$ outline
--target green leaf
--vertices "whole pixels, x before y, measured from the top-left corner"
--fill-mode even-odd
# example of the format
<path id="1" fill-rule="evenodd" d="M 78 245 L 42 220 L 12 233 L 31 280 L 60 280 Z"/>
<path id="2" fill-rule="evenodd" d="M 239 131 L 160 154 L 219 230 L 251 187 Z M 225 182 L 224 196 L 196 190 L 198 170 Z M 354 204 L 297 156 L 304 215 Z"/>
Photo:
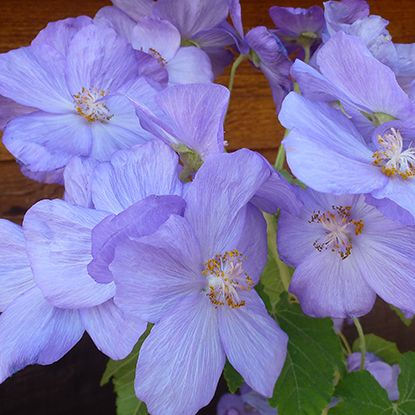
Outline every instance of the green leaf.
<path id="1" fill-rule="evenodd" d="M 241 375 L 235 370 L 231 364 L 227 361 L 225 365 L 223 374 L 225 379 L 226 380 L 229 392 L 233 394 L 241 387 L 244 381 Z"/>
<path id="2" fill-rule="evenodd" d="M 349 373 L 339 384 L 336 389 L 336 396 L 342 399 L 334 408 L 329 411 L 329 415 L 381 415 L 391 415 L 395 413 L 392 403 L 389 400 L 386 392 L 369 372 L 365 371 Z"/>
<path id="3" fill-rule="evenodd" d="M 288 266 L 285 265 L 279 258 L 276 241 L 277 225 L 277 219 L 275 215 L 265 214 L 265 218 L 267 223 L 268 254 L 267 259 L 267 263 L 260 279 L 261 286 L 257 290 L 262 297 L 267 307 L 268 311 L 272 314 L 275 310 L 276 305 L 279 301 L 281 293 L 288 289 L 289 281 L 291 277 L 292 273 Z"/>
<path id="4" fill-rule="evenodd" d="M 332 319 L 317 319 L 306 316 L 301 310 L 299 305 L 290 303 L 287 293 L 283 293 L 276 309 L 276 317 L 281 327 L 289 337 L 287 357 L 284 367 L 275 387 L 273 396 L 270 401 L 271 405 L 276 406 L 281 414 L 288 415 L 320 415 L 329 402 L 334 393 L 336 377 L 344 370 L 343 356 L 340 341 L 333 329 Z"/>
<path id="5" fill-rule="evenodd" d="M 336 389 L 336 396 L 341 397 L 341 402 L 334 408 L 330 410 L 329 415 L 348 415 L 352 414 L 367 415 L 411 415 L 415 414 L 415 389 L 414 385 L 415 373 L 415 352 L 410 352 L 401 356 L 399 365 L 401 370 L 398 381 L 399 393 L 400 396 L 398 402 L 390 402 L 386 392 L 367 371 L 354 372 L 349 374 L 341 381 Z"/>
<path id="6" fill-rule="evenodd" d="M 124 359 L 119 361 L 109 360 L 105 371 L 101 380 L 101 386 L 106 384 L 112 379 L 116 396 L 116 401 L 117 415 L 147 415 L 148 413 L 145 404 L 137 399 L 134 389 L 134 385 L 136 366 L 140 348 L 145 339 L 151 331 L 151 325 L 149 325 L 145 333 L 140 338 L 130 355 Z"/>
<path id="7" fill-rule="evenodd" d="M 398 379 L 398 383 L 400 398 L 399 396 L 398 406 L 399 412 L 395 412 L 400 415 L 411 415 L 415 414 L 415 386 L 414 388 L 415 380 L 415 352 L 409 352 L 402 355 L 399 365 L 401 370 L 400 375 Z"/>
<path id="8" fill-rule="evenodd" d="M 395 364 L 400 362 L 401 355 L 395 343 L 389 341 L 372 334 L 365 335 L 366 350 L 376 355 L 384 361 L 389 364 Z M 354 352 L 360 352 L 360 340 L 359 338 L 355 340 L 352 348 Z"/>
<path id="9" fill-rule="evenodd" d="M 266 299 L 263 298 L 264 302 L 267 306 L 269 312 L 273 312 L 279 300 L 281 293 L 285 291 L 284 286 L 279 276 L 279 270 L 277 265 L 269 250 L 268 252 L 268 257 L 266 266 L 260 278 L 261 285 L 258 289 L 260 296 L 261 294 L 261 288 L 266 296 Z"/>
<path id="10" fill-rule="evenodd" d="M 398 316 L 405 326 L 410 327 L 413 321 L 413 318 L 407 318 L 402 311 L 398 308 L 394 306 L 390 305 L 390 307 Z"/>

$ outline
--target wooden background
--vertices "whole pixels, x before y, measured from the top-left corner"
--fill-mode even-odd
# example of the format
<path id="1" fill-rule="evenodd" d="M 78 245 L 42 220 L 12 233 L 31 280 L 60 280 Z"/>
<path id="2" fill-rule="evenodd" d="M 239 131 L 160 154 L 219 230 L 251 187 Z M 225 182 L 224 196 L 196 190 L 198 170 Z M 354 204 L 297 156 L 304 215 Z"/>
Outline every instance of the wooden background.
<path id="1" fill-rule="evenodd" d="M 105 366 L 106 358 L 95 350 L 90 340 L 85 337 L 64 359 L 52 366 L 35 366 L 27 368 L 0 386 L 0 415 L 40 414 L 45 415 L 84 415 L 90 414 L 115 415 L 114 400 L 111 386 L 99 388 L 99 380 Z M 243 63 L 238 72 L 226 125 L 226 138 L 230 143 L 230 149 L 246 147 L 260 151 L 271 160 L 275 155 L 282 131 L 278 124 L 267 81 L 247 63 Z M 84 14 L 92 16 L 101 7 L 110 4 L 110 0 L 0 0 L 0 53 L 29 44 L 32 38 L 50 21 Z M 0 146 L 0 217 L 10 219 L 19 224 L 26 210 L 39 199 L 59 197 L 63 191 L 57 186 L 35 183 L 23 177 L 13 158 L 4 148 Z M 370 0 L 372 14 L 379 14 L 391 21 L 390 30 L 396 42 L 415 42 L 415 0 Z M 379 301 L 372 313 L 363 319 L 365 332 L 374 332 L 398 343 L 401 351 L 415 350 L 415 329 L 406 328 L 388 308 Z M 243 11 L 244 25 L 246 29 L 259 25 L 273 26 L 268 14 L 269 7 L 275 5 L 297 7 L 308 7 L 318 2 L 311 0 L 241 0 Z M 355 336 L 353 328 L 347 328 L 347 334 L 351 339 Z M 215 414 L 214 409 L 210 408 L 200 412 L 206 414 Z M 227 76 L 222 76 L 219 81 L 227 85 Z"/>

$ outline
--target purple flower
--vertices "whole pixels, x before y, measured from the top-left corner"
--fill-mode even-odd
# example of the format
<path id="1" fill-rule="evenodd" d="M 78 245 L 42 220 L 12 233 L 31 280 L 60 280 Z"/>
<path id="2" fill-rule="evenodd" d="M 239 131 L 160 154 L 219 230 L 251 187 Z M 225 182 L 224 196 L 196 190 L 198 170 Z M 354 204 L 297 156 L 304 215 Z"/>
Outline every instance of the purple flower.
<path id="1" fill-rule="evenodd" d="M 98 306 L 79 309 L 65 309 L 56 307 L 47 300 L 34 279 L 25 245 L 25 240 L 21 227 L 6 221 L 0 221 L 0 232 L 2 239 L 0 250 L 1 265 L 0 272 L 1 287 L 0 292 L 0 346 L 2 350 L 0 357 L 0 383 L 17 371 L 30 364 L 51 364 L 63 357 L 80 339 L 86 330 L 100 350 L 115 359 L 123 358 L 130 352 L 145 327 L 145 323 L 127 321 L 110 298 Z"/>
<path id="2" fill-rule="evenodd" d="M 184 84 L 212 82 L 214 77 L 208 55 L 199 48 L 194 46 L 181 47 L 181 38 L 180 33 L 176 27 L 169 21 L 154 17 L 144 17 L 139 19 L 133 30 L 131 45 L 136 49 L 150 54 L 168 73 L 168 79 L 170 83 L 179 83 Z"/>
<path id="3" fill-rule="evenodd" d="M 368 17 L 370 12 L 368 3 L 364 0 L 344 0 L 340 1 L 334 0 L 324 2 L 324 15 L 329 35 L 332 35 L 339 31 L 347 31 L 348 26 L 361 19 Z"/>
<path id="4" fill-rule="evenodd" d="M 9 122 L 4 132 L 3 141 L 8 149 L 27 170 L 31 171 L 35 177 L 63 169 L 73 156 L 82 156 L 107 161 L 114 152 L 153 139 L 140 126 L 132 104 L 126 97 L 149 104 L 155 92 L 138 74 L 138 63 L 136 52 L 110 28 L 94 24 L 87 16 L 51 23 L 36 37 L 31 46 L 22 48 L 0 55 L 0 94 L 22 105 L 34 108 L 34 112 L 16 118 Z"/>
<path id="5" fill-rule="evenodd" d="M 277 415 L 277 409 L 271 407 L 266 398 L 254 391 L 245 384 L 240 388 L 240 395 L 228 394 L 223 395 L 219 401 L 217 407 L 217 415 Z"/>
<path id="6" fill-rule="evenodd" d="M 323 103 L 314 103 L 292 92 L 286 99 L 280 114 L 280 122 L 291 131 L 283 142 L 287 153 L 288 164 L 295 175 L 305 184 L 318 191 L 337 194 L 352 194 L 369 193 L 376 199 L 389 199 L 415 216 L 415 151 L 412 145 L 412 137 L 400 133 L 400 126 L 405 125 L 396 121 L 388 124 L 388 129 L 381 135 L 374 135 L 368 142 L 363 138 L 350 120 L 339 111 Z M 389 102 L 396 102 L 388 94 Z"/>
<path id="7" fill-rule="evenodd" d="M 181 82 L 191 83 L 184 76 L 178 77 L 177 73 L 184 72 L 198 79 L 192 82 L 208 82 L 212 77 L 211 66 L 212 65 L 215 76 L 219 75 L 227 65 L 231 62 L 232 56 L 225 48 L 233 43 L 232 37 L 220 28 L 226 20 L 229 11 L 228 0 L 180 0 L 173 3 L 169 0 L 149 1 L 118 0 L 113 2 L 115 7 L 106 7 L 100 10 L 97 15 L 98 19 L 104 18 L 110 21 L 112 26 L 123 35 L 137 48 L 141 50 L 144 35 L 144 46 L 151 45 L 150 55 L 162 62 L 159 55 L 169 63 L 169 58 L 163 55 L 162 50 L 166 51 L 165 45 L 154 36 L 154 27 L 158 26 L 158 31 L 163 37 L 163 42 L 167 39 L 171 46 L 178 34 L 179 38 L 179 45 L 186 46 L 181 48 L 174 46 L 169 53 L 175 51 L 180 55 L 175 57 L 175 62 L 171 62 L 167 69 L 174 82 Z M 206 61 L 208 56 L 212 64 Z M 174 34 L 171 25 L 175 28 Z M 194 68 L 188 67 L 194 64 Z M 147 51 L 145 46 L 142 50 Z M 200 68 L 202 72 L 198 73 Z"/>
<path id="8" fill-rule="evenodd" d="M 319 6 L 313 6 L 307 9 L 286 7 L 272 6 L 269 12 L 272 19 L 277 28 L 275 32 L 282 40 L 290 55 L 309 61 L 310 57 L 311 51 L 315 51 L 321 42 L 321 33 L 325 25 L 323 9 Z"/>
<path id="9" fill-rule="evenodd" d="M 136 102 L 136 110 L 142 126 L 146 130 L 154 136 L 159 138 L 169 145 L 180 154 L 187 174 L 198 169 L 203 161 L 210 155 L 224 152 L 224 133 L 223 126 L 229 100 L 229 91 L 223 86 L 211 84 L 194 84 L 192 85 L 178 85 L 165 89 L 156 98 L 158 115 Z"/>
<path id="10" fill-rule="evenodd" d="M 0 298 L 0 309 L 5 311 L 0 317 L 0 345 L 5 352 L 0 355 L 0 380 L 5 378 L 26 365 L 34 363 L 47 364 L 59 359 L 75 344 L 86 330 L 100 350 L 114 359 L 124 358 L 129 353 L 146 327 L 146 323 L 138 319 L 128 320 L 114 304 L 113 299 L 115 291 L 114 283 L 99 284 L 89 275 L 87 267 L 92 258 L 92 230 L 103 220 L 110 221 L 118 212 L 123 211 L 124 228 L 134 227 L 135 233 L 143 235 L 153 232 L 173 213 L 182 214 L 184 203 L 176 194 L 182 194 L 182 186 L 178 179 L 178 161 L 175 153 L 158 140 L 124 151 L 117 152 L 109 162 L 98 164 L 90 159 L 73 159 L 65 170 L 66 202 L 61 200 L 44 200 L 32 207 L 25 216 L 23 228 L 24 236 L 20 228 L 5 221 L 0 222 L 0 232 L 4 233 L 0 247 L 0 277 L 1 281 Z M 162 193 L 168 196 L 155 196 Z"/>
<path id="11" fill-rule="evenodd" d="M 397 63 L 398 58 L 396 49 L 391 37 L 386 28 L 390 22 L 377 15 L 369 15 L 369 4 L 364 0 L 348 0 L 336 1 L 332 0 L 324 3 L 326 26 L 326 33 L 322 40 L 327 41 L 329 37 L 333 36 L 340 31 L 357 37 L 365 44 L 376 59 L 394 69 Z"/>
<path id="12" fill-rule="evenodd" d="M 173 215 L 153 234 L 139 237 L 130 232 L 122 239 L 117 238 L 110 268 L 117 286 L 116 302 L 127 315 L 156 323 L 150 334 L 143 344 L 137 366 L 136 395 L 146 403 L 151 414 L 178 413 L 186 408 L 186 414 L 194 414 L 211 400 L 223 369 L 226 357 L 252 388 L 265 396 L 270 396 L 285 359 L 287 337 L 268 314 L 261 300 L 253 289 L 265 264 L 267 255 L 266 226 L 261 212 L 249 202 L 260 188 L 270 180 L 269 166 L 261 156 L 244 149 L 234 153 L 209 156 L 183 194 L 187 205 L 183 216 Z M 278 196 L 282 199 L 287 195 L 281 192 Z"/>
<path id="13" fill-rule="evenodd" d="M 413 227 L 404 226 L 385 217 L 375 208 L 365 203 L 365 195 L 354 195 L 336 196 L 298 188 L 297 194 L 302 203 L 302 211 L 299 215 L 282 210 L 278 227 L 278 247 L 281 258 L 288 264 L 296 268 L 289 288 L 298 298 L 304 312 L 312 316 L 340 318 L 357 317 L 368 313 L 372 308 L 377 294 L 386 301 L 398 307 L 408 310 L 414 310 L 415 280 L 413 254 L 415 247 L 415 233 Z M 326 165 L 326 171 L 331 171 L 330 166 Z"/>
<path id="14" fill-rule="evenodd" d="M 366 353 L 365 368 L 377 381 L 386 391 L 390 400 L 395 401 L 399 399 L 398 378 L 400 371 L 399 364 L 390 365 L 384 362 L 375 355 L 371 353 Z M 347 367 L 349 372 L 357 371 L 360 369 L 361 353 L 353 353 L 347 357 Z"/>
<path id="15" fill-rule="evenodd" d="M 274 101 L 278 111 L 284 98 L 292 88 L 292 83 L 290 79 L 289 73 L 291 66 L 291 62 L 288 57 L 286 49 L 276 34 L 273 33 L 264 26 L 259 26 L 252 29 L 245 35 L 243 30 L 242 21 L 241 8 L 239 0 L 232 0 L 230 3 L 230 13 L 234 28 L 228 25 L 227 32 L 234 36 L 236 45 L 242 55 L 247 55 L 254 66 L 261 70 L 269 81 L 272 91 Z"/>
<path id="16" fill-rule="evenodd" d="M 355 37 L 339 32 L 330 39 L 318 52 L 316 61 L 319 71 L 298 60 L 293 64 L 292 75 L 297 81 L 304 96 L 316 100 L 329 102 L 340 101 L 346 112 L 362 131 L 372 132 L 375 126 L 395 118 L 404 120 L 413 116 L 413 106 L 408 96 L 400 87 L 392 70 L 375 59 L 361 41 Z"/>
<path id="17" fill-rule="evenodd" d="M 314 34 L 318 38 L 324 26 L 324 16 L 322 8 L 319 6 L 313 6 L 307 9 L 286 7 L 272 6 L 269 12 L 272 20 L 277 27 L 277 35 L 296 38 L 306 35 Z"/>

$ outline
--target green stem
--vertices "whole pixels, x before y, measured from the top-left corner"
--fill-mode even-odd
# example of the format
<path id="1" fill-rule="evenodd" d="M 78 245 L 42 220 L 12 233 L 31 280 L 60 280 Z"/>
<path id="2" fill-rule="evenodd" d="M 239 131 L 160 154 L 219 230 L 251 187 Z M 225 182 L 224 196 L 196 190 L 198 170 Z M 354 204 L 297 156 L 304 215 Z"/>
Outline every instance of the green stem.
<path id="1" fill-rule="evenodd" d="M 248 56 L 242 54 L 238 56 L 238 57 L 234 62 L 231 68 L 230 75 L 229 83 L 228 88 L 231 92 L 232 91 L 234 83 L 236 72 L 239 66 L 242 62 L 248 58 Z"/>
<path id="2" fill-rule="evenodd" d="M 274 167 L 277 171 L 281 171 L 283 169 L 285 161 L 286 153 L 283 145 L 282 142 L 281 142 L 278 148 L 278 151 L 276 159 L 274 165 Z M 283 139 L 281 141 L 288 135 L 289 130 L 287 128 L 284 133 Z"/>
<path id="3" fill-rule="evenodd" d="M 283 166 L 284 166 L 286 153 L 284 147 L 282 143 L 281 142 L 278 148 L 278 151 L 276 159 L 274 166 L 277 171 L 278 171 L 282 170 Z"/>
<path id="4" fill-rule="evenodd" d="M 349 343 L 344 335 L 340 330 L 338 333 L 338 335 L 342 341 L 343 344 L 346 350 L 347 354 L 347 355 L 351 355 L 352 353 L 351 347 L 350 347 Z"/>
<path id="5" fill-rule="evenodd" d="M 288 291 L 291 279 L 291 276 L 289 268 L 279 257 L 276 240 L 277 226 L 277 219 L 274 215 L 268 214 L 264 214 L 267 224 L 267 230 L 268 244 L 270 252 L 272 256 L 277 265 L 279 272 L 280 278 L 285 290 Z"/>
<path id="6" fill-rule="evenodd" d="M 354 323 L 358 333 L 360 341 L 361 359 L 360 370 L 364 370 L 365 369 L 366 351 L 366 343 L 364 335 L 363 329 L 358 318 L 354 317 L 353 320 Z"/>
<path id="7" fill-rule="evenodd" d="M 322 415 L 328 415 L 329 411 L 329 407 L 327 407 L 323 410 Z"/>
<path id="8" fill-rule="evenodd" d="M 307 44 L 303 46 L 304 52 L 305 53 L 304 60 L 305 63 L 309 63 L 311 55 L 311 45 L 309 44 Z"/>

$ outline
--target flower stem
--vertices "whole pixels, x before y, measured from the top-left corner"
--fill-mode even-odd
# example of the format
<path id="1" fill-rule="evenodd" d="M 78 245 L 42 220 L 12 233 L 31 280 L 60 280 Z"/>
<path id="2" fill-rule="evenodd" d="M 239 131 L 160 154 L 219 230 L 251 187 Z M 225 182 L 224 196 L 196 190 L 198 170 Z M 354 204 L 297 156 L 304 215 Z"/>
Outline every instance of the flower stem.
<path id="1" fill-rule="evenodd" d="M 232 91 L 234 83 L 236 72 L 239 66 L 242 62 L 248 58 L 247 55 L 242 54 L 238 56 L 238 57 L 234 62 L 231 68 L 230 75 L 230 77 L 228 87 L 229 90 Z"/>
<path id="2" fill-rule="evenodd" d="M 280 171 L 283 168 L 285 160 L 285 155 L 286 155 L 284 147 L 282 143 L 281 142 L 278 148 L 278 151 L 276 159 L 274 166 L 276 170 Z"/>
<path id="3" fill-rule="evenodd" d="M 351 347 L 350 347 L 349 343 L 344 335 L 340 330 L 338 333 L 337 333 L 341 340 L 346 350 L 347 354 L 347 355 L 351 355 L 352 353 Z"/>
<path id="4" fill-rule="evenodd" d="M 280 258 L 278 252 L 276 239 L 277 229 L 277 219 L 274 215 L 268 214 L 264 214 L 267 224 L 267 228 L 268 246 L 271 254 L 278 268 L 280 278 L 285 290 L 288 292 L 289 284 L 290 286 L 291 276 L 289 268 Z"/>
<path id="5" fill-rule="evenodd" d="M 304 52 L 305 53 L 304 58 L 304 62 L 308 64 L 310 60 L 311 54 L 311 45 L 309 44 L 307 44 L 303 46 Z"/>
<path id="6" fill-rule="evenodd" d="M 360 370 L 364 370 L 365 369 L 366 351 L 366 343 L 364 335 L 363 329 L 358 318 L 354 317 L 353 320 L 354 323 L 358 333 L 360 341 L 361 359 Z"/>
<path id="7" fill-rule="evenodd" d="M 274 167 L 277 171 L 281 171 L 283 169 L 285 161 L 286 154 L 282 141 L 287 135 L 289 131 L 287 128 L 284 133 L 284 135 L 278 148 L 278 151 L 276 159 L 274 165 Z"/>

